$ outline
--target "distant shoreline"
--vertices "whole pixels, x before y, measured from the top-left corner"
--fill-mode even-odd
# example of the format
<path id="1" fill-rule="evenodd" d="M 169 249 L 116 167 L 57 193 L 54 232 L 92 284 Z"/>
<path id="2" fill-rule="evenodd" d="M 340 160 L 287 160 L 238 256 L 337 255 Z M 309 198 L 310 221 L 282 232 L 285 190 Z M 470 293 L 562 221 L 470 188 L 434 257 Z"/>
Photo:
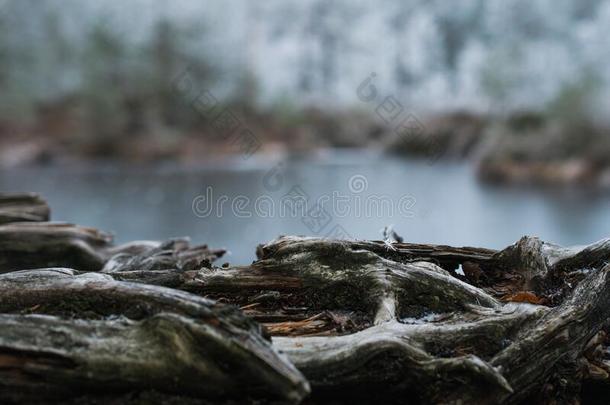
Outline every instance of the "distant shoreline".
<path id="1" fill-rule="evenodd" d="M 0 167 L 7 169 L 37 165 L 85 166 L 95 163 L 125 164 L 132 167 L 175 166 L 184 169 L 219 165 L 226 166 L 247 167 L 258 161 L 266 162 L 303 156 L 308 158 L 346 152 L 385 154 L 425 160 L 429 165 L 441 161 L 465 161 L 474 163 L 479 180 L 490 184 L 561 187 L 575 185 L 585 185 L 593 188 L 610 189 L 610 142 L 607 129 L 585 122 L 562 122 L 537 113 L 519 113 L 503 119 L 486 117 L 464 112 L 450 113 L 423 118 L 401 132 L 382 125 L 373 117 L 358 112 L 326 113 L 319 111 L 298 123 L 280 124 L 271 116 L 257 117 L 252 132 L 258 147 L 250 153 L 245 153 L 239 139 L 231 136 L 219 136 L 209 128 L 199 131 L 144 135 L 127 135 L 103 141 L 92 139 L 36 133 L 28 136 L 5 137 L 0 143 Z"/>

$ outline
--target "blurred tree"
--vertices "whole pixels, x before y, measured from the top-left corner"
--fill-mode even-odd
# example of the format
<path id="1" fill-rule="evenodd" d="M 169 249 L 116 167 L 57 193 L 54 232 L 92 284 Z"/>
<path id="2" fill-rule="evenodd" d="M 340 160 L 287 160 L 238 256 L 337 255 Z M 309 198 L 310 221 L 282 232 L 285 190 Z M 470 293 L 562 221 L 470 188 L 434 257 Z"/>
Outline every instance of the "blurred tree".
<path id="1" fill-rule="evenodd" d="M 346 59 L 351 47 L 351 41 L 350 30 L 346 27 L 353 27 L 360 14 L 360 7 L 352 2 L 337 0 L 315 0 L 308 8 L 301 40 L 306 43 L 302 54 L 299 75 L 299 88 L 305 92 L 317 90 L 324 95 L 332 94 L 334 87 L 338 82 L 341 69 L 340 62 Z"/>
<path id="2" fill-rule="evenodd" d="M 174 90 L 172 82 L 175 77 L 180 74 L 180 70 L 185 68 L 183 60 L 182 38 L 180 30 L 167 19 L 162 19 L 156 23 L 151 35 L 150 41 L 146 48 L 145 58 L 150 62 L 150 75 L 148 83 L 148 87 L 154 102 L 158 115 L 161 124 L 170 127 L 178 126 L 181 122 L 180 112 L 184 108 L 179 99 L 180 95 Z"/>
<path id="3" fill-rule="evenodd" d="M 190 108 L 185 108 L 183 95 L 175 90 L 173 81 L 187 69 L 192 80 L 198 91 L 202 91 L 209 85 L 214 73 L 213 69 L 207 58 L 207 53 L 196 45 L 202 40 L 204 32 L 200 25 L 190 24 L 179 26 L 177 22 L 163 17 L 154 26 L 148 43 L 144 48 L 144 57 L 149 68 L 147 87 L 150 91 L 157 121 L 160 125 L 171 128 L 188 126 L 194 124 L 198 119 Z"/>
<path id="4" fill-rule="evenodd" d="M 444 59 L 444 65 L 448 74 L 450 83 L 453 91 L 457 91 L 458 84 L 456 80 L 459 59 L 469 39 L 475 36 L 481 31 L 481 27 L 485 11 L 485 0 L 474 0 L 458 8 L 453 4 L 444 3 L 439 5 L 436 14 L 438 28 L 441 34 Z"/>
<path id="5" fill-rule="evenodd" d="M 36 82 L 36 68 L 39 64 L 35 54 L 36 48 L 36 41 L 32 28 L 33 23 L 41 23 L 41 17 L 46 10 L 42 1 L 39 8 L 28 20 L 27 16 L 28 6 L 32 5 L 31 0 L 25 0 L 21 2 L 8 2 L 3 5 L 2 13 L 0 13 L 0 84 L 2 91 L 0 99 L 0 120 L 9 121 L 14 125 L 31 119 L 34 111 L 34 100 L 36 96 L 35 86 Z"/>
<path id="6" fill-rule="evenodd" d="M 79 6 L 83 3 L 72 0 L 66 0 L 61 3 L 64 8 L 59 8 L 56 0 L 23 0 L 6 2 L 0 13 L 0 79 L 2 85 L 2 95 L 0 99 L 1 115 L 9 117 L 13 124 L 35 123 L 40 107 L 62 102 L 80 85 L 80 68 L 78 58 L 82 43 L 80 35 L 76 37 L 69 30 L 78 31 L 81 21 L 73 19 L 74 15 L 65 9 L 78 13 L 83 11 Z"/>
<path id="7" fill-rule="evenodd" d="M 394 66 L 393 71 L 394 79 L 397 85 L 399 91 L 403 91 L 413 83 L 415 79 L 413 74 L 405 63 L 403 56 L 405 53 L 405 49 L 409 44 L 405 44 L 403 36 L 405 29 L 410 23 L 410 19 L 415 11 L 418 4 L 413 1 L 402 1 L 400 2 L 392 1 L 391 14 L 389 24 L 396 43 L 395 47 L 396 51 L 394 58 Z"/>
<path id="8" fill-rule="evenodd" d="M 602 3 L 606 0 L 581 0 L 577 1 L 570 1 L 569 4 L 571 8 L 571 15 L 574 19 L 579 20 L 590 19 L 594 17 L 601 3 Z"/>
<path id="9" fill-rule="evenodd" d="M 83 84 L 82 95 L 89 127 L 98 139 L 113 142 L 122 135 L 164 134 L 168 128 L 185 128 L 194 124 L 199 118 L 190 106 L 184 103 L 183 95 L 176 91 L 173 81 L 187 69 L 194 86 L 202 92 L 211 77 L 211 69 L 197 51 L 189 47 L 192 39 L 198 31 L 190 28 L 179 28 L 175 23 L 162 18 L 154 26 L 150 35 L 140 44 L 133 44 L 116 34 L 109 24 L 102 21 L 95 25 L 86 39 L 82 70 L 83 76 Z"/>
<path id="10" fill-rule="evenodd" d="M 508 105 L 514 92 L 523 84 L 521 64 L 522 62 L 522 54 L 520 49 L 516 47 L 509 48 L 500 48 L 494 52 L 490 53 L 478 74 L 482 93 L 489 103 L 489 109 L 487 113 L 503 115 L 507 113 Z"/>
<path id="11" fill-rule="evenodd" d="M 247 38 L 245 42 L 240 65 L 237 71 L 236 86 L 230 97 L 229 103 L 240 110 L 242 114 L 249 115 L 256 112 L 259 105 L 260 85 L 256 70 L 257 62 L 262 36 L 261 18 L 263 18 L 263 14 L 260 3 L 252 2 L 247 2 L 246 8 L 245 34 Z M 281 31 L 277 31 L 272 34 L 277 38 L 282 36 Z"/>
<path id="12" fill-rule="evenodd" d="M 124 133 L 127 119 L 123 106 L 129 79 L 128 72 L 128 54 L 129 50 L 123 39 L 115 32 L 107 21 L 99 21 L 92 28 L 85 40 L 85 47 L 82 60 L 83 83 L 81 93 L 88 132 L 95 140 L 105 144 L 115 143 Z"/>
<path id="13" fill-rule="evenodd" d="M 569 83 L 564 84 L 556 96 L 550 101 L 546 107 L 547 113 L 553 118 L 570 127 L 584 125 L 595 119 L 594 115 L 596 111 L 594 105 L 596 97 L 602 84 L 600 76 L 593 70 L 590 69 L 583 72 L 579 78 Z"/>

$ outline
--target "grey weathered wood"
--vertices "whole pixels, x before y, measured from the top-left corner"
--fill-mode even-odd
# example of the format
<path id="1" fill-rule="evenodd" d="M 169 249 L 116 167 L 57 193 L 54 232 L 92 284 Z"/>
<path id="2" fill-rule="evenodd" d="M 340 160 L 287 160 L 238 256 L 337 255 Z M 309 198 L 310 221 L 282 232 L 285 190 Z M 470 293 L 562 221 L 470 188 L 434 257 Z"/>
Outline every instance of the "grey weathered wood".
<path id="1" fill-rule="evenodd" d="M 45 200 L 41 198 L 38 194 L 30 193 L 0 193 L 0 225 L 13 222 L 33 222 L 48 221 L 50 217 L 50 210 Z"/>
<path id="2" fill-rule="evenodd" d="M 154 286 L 116 281 L 111 276 L 97 273 L 76 274 L 69 269 L 48 269 L 16 272 L 0 275 L 0 398 L 13 401 L 48 400 L 88 393 L 116 393 L 151 389 L 191 397 L 244 399 L 250 396 L 298 403 L 308 392 L 308 383 L 292 365 L 277 354 L 263 336 L 259 325 L 245 317 L 236 309 L 180 291 Z"/>
<path id="3" fill-rule="evenodd" d="M 420 261 L 424 260 L 434 262 L 444 268 L 454 270 L 458 264 L 467 261 L 479 263 L 485 263 L 491 261 L 497 250 L 473 247 L 455 247 L 443 245 L 408 243 L 402 243 L 395 242 L 389 245 L 381 241 L 354 240 L 349 242 L 353 249 L 360 249 L 369 251 L 377 254 L 382 257 L 394 260 L 399 262 Z M 259 246 L 257 253 L 260 258 L 268 257 L 273 255 L 275 250 L 280 248 L 291 241 L 290 237 L 285 238 L 281 238 L 273 243 Z M 316 240 L 319 238 L 300 238 L 303 239 Z"/>
<path id="4" fill-rule="evenodd" d="M 601 242 L 588 248 L 566 249 L 528 237 L 500 252 L 469 249 L 467 253 L 451 247 L 445 256 L 439 247 L 419 248 L 418 256 L 409 251 L 400 262 L 385 257 L 401 258 L 401 252 L 385 247 L 381 250 L 378 242 L 340 241 L 311 238 L 284 237 L 259 248 L 260 260 L 250 266 L 196 270 L 179 273 L 167 271 L 153 280 L 149 278 L 143 281 L 163 284 L 170 280 L 174 287 L 229 301 L 244 306 L 246 313 L 266 324 L 272 332 L 281 330 L 274 339 L 274 346 L 287 355 L 309 380 L 317 399 L 330 395 L 355 396 L 359 399 L 403 395 L 425 402 L 514 403 L 538 395 L 561 370 L 565 361 L 584 361 L 585 346 L 602 329 L 610 315 L 610 266 L 587 269 L 577 288 L 561 285 L 562 293 L 554 307 L 517 302 L 503 302 L 493 289 L 473 286 L 434 264 L 438 257 L 451 256 L 451 266 L 467 261 L 478 261 L 493 283 L 502 274 L 509 276 L 514 290 L 533 288 L 543 289 L 545 282 L 565 274 L 567 263 L 577 263 L 569 271 L 579 271 L 586 262 L 584 252 L 595 251 L 595 264 L 607 255 Z M 368 318 L 349 333 L 337 331 L 331 320 L 325 327 L 323 319 L 314 314 L 347 312 L 347 318 L 361 312 Z M 295 298 L 306 305 L 300 318 L 284 310 Z M 147 272 L 115 272 L 114 277 L 138 280 Z M 416 259 L 433 250 L 437 258 Z M 296 333 L 283 337 L 288 327 Z M 582 378 L 575 374 L 575 384 Z M 260 294 L 266 291 L 278 294 Z"/>
<path id="5" fill-rule="evenodd" d="M 94 229 L 62 223 L 36 222 L 27 223 L 22 222 L 0 225 L 0 272 L 46 267 L 69 267 L 80 270 L 91 271 L 96 271 L 102 268 L 108 257 L 107 249 L 111 246 L 111 237 L 107 234 Z"/>
<path id="6" fill-rule="evenodd" d="M 553 372 L 553 368 L 562 360 L 574 361 L 581 357 L 588 343 L 604 326 L 610 316 L 610 266 L 606 266 L 601 269 L 591 271 L 561 305 L 548 311 L 532 325 L 520 331 L 511 345 L 497 354 L 490 363 L 504 374 L 513 388 L 513 392 L 501 399 L 508 403 L 516 403 L 521 400 Z M 489 403 L 500 398 L 488 398 Z"/>
<path id="7" fill-rule="evenodd" d="M 0 273 L 17 270 L 51 267 L 67 267 L 82 271 L 114 271 L 118 269 L 125 270 L 135 268 L 146 270 L 170 268 L 187 270 L 209 265 L 224 254 L 224 249 L 209 249 L 205 246 L 190 246 L 188 239 L 175 239 L 163 243 L 146 241 L 134 242 L 119 246 L 113 246 L 111 235 L 95 229 L 65 223 L 51 222 L 26 223 L 22 222 L 0 225 Z"/>
<path id="8" fill-rule="evenodd" d="M 284 237 L 257 248 L 258 259 L 253 265 L 217 268 L 211 264 L 225 252 L 191 245 L 182 238 L 165 242 L 136 242 L 116 247 L 106 233 L 67 224 L 18 222 L 0 226 L 0 272 L 37 267 L 69 266 L 75 269 L 43 269 L 0 274 L 0 397 L 15 401 L 45 395 L 95 398 L 108 390 L 120 396 L 128 392 L 159 391 L 172 396 L 214 399 L 255 397 L 299 402 L 312 389 L 314 402 L 338 397 L 361 401 L 398 398 L 427 403 L 515 403 L 548 399 L 566 402 L 579 397 L 581 384 L 591 388 L 590 380 L 610 390 L 610 363 L 602 356 L 608 345 L 603 337 L 610 317 L 610 244 L 605 240 L 586 247 L 564 248 L 527 236 L 502 251 L 478 248 L 371 241 L 344 241 L 315 238 Z M 462 265 L 464 277 L 453 271 Z M 272 346 L 264 336 L 273 335 Z"/>

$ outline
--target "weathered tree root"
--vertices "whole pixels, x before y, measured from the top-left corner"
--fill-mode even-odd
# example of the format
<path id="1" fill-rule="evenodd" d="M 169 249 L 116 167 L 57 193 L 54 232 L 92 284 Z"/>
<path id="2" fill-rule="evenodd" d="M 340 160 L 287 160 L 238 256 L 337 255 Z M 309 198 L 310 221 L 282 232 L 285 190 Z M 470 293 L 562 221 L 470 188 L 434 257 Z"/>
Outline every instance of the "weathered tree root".
<path id="1" fill-rule="evenodd" d="M 110 272 L 120 270 L 151 270 L 160 269 L 191 270 L 209 266 L 226 252 L 221 249 L 210 249 L 206 246 L 190 246 L 188 238 L 174 239 L 163 243 L 148 241 L 133 242 L 116 247 L 112 243 L 112 237 L 108 234 L 95 229 L 57 222 L 47 222 L 50 215 L 47 203 L 36 194 L 0 194 L 0 273 L 19 270 L 54 267 L 64 267 L 82 271 L 99 271 Z"/>
<path id="2" fill-rule="evenodd" d="M 0 398 L 14 402 L 43 397 L 50 399 L 87 393 L 121 392 L 151 389 L 187 396 L 226 398 L 262 397 L 297 402 L 308 393 L 308 384 L 295 368 L 271 349 L 270 344 L 261 334 L 260 326 L 233 308 L 180 291 L 160 287 L 116 281 L 108 275 L 89 273 L 77 275 L 67 268 L 16 272 L 0 275 Z"/>
<path id="3" fill-rule="evenodd" d="M 565 249 L 528 237 L 500 252 L 469 248 L 449 248 L 445 255 L 439 246 L 413 248 L 397 243 L 393 250 L 376 242 L 354 242 L 307 238 L 285 237 L 259 248 L 260 260 L 247 267 L 219 268 L 177 272 L 171 269 L 160 271 L 154 279 L 149 272 L 119 271 L 112 274 L 116 278 L 151 283 L 170 284 L 174 287 L 240 305 L 248 316 L 265 324 L 274 337 L 274 345 L 286 354 L 311 382 L 315 396 L 356 394 L 360 399 L 372 393 L 373 397 L 410 394 L 419 401 L 438 402 L 516 403 L 537 394 L 563 363 L 582 359 L 586 344 L 603 328 L 610 311 L 607 276 L 610 267 L 598 267 L 610 253 L 603 242 L 579 249 Z M 530 288 L 530 295 L 541 294 L 554 288 L 562 293 L 544 305 L 499 300 L 509 291 L 516 292 Z M 466 262 L 477 263 L 482 272 L 480 287 L 475 282 L 438 267 L 431 260 L 453 270 Z M 572 271 L 583 275 L 570 283 L 558 283 L 564 273 Z M 573 269 L 567 263 L 578 263 Z"/>
<path id="4" fill-rule="evenodd" d="M 225 252 L 221 249 L 212 250 L 204 246 L 190 247 L 188 239 L 175 239 L 164 243 L 147 241 L 135 242 L 115 247 L 112 244 L 112 236 L 94 229 L 63 223 L 49 222 L 0 224 L 0 273 L 18 270 L 51 267 L 65 267 L 83 271 L 114 271 L 118 269 L 132 269 L 149 270 L 170 268 L 175 269 L 197 269 L 211 266 L 211 262 L 221 257 Z"/>
<path id="5" fill-rule="evenodd" d="M 0 226 L 0 273 L 10 271 L 46 267 L 68 267 L 85 271 L 97 271 L 101 269 L 110 255 L 108 251 L 112 240 L 110 236 L 97 230 L 63 223 L 35 222 L 28 223 L 20 222 Z"/>
<path id="6" fill-rule="evenodd" d="M 429 245 L 284 237 L 258 248 L 259 260 L 249 266 L 216 268 L 211 263 L 224 252 L 190 246 L 182 239 L 163 243 L 139 242 L 113 248 L 109 237 L 94 230 L 60 224 L 21 222 L 0 226 L 0 272 L 23 267 L 69 266 L 79 270 L 49 269 L 0 274 L 0 395 L 13 401 L 46 393 L 55 397 L 86 395 L 90 398 L 109 390 L 117 393 L 158 391 L 197 398 L 273 398 L 299 402 L 312 386 L 312 401 L 323 402 L 329 399 L 438 403 L 567 403 L 593 397 L 592 391 L 610 393 L 610 360 L 607 356 L 610 309 L 610 242 L 606 240 L 583 248 L 563 248 L 527 236 L 502 251 Z M 272 346 L 265 338 L 266 332 L 274 337 Z M 275 351 L 288 355 L 289 363 Z M 241 307 L 239 311 L 220 302 Z"/>
<path id="7" fill-rule="evenodd" d="M 48 221 L 50 217 L 50 209 L 46 202 L 39 195 L 32 193 L 20 193 L 14 194 L 0 193 L 0 225 L 15 222 L 31 222 Z"/>

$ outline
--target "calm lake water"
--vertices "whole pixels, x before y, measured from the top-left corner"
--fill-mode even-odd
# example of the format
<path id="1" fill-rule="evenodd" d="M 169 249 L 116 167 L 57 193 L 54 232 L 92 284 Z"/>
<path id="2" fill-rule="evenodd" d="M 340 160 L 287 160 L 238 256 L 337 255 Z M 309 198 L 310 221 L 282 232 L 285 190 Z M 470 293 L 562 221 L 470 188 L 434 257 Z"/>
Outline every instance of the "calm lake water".
<path id="1" fill-rule="evenodd" d="M 346 234 L 359 239 L 379 239 L 384 226 L 390 224 L 408 241 L 503 248 L 527 233 L 564 245 L 587 244 L 610 235 L 610 195 L 579 190 L 547 191 L 491 187 L 478 184 L 470 164 L 429 164 L 424 161 L 409 161 L 368 153 L 330 153 L 311 158 L 291 158 L 283 161 L 239 160 L 195 168 L 163 167 L 119 167 L 108 165 L 69 168 L 47 167 L 7 170 L 0 172 L 0 191 L 37 191 L 51 203 L 53 220 L 64 221 L 95 227 L 114 233 L 116 243 L 147 239 L 164 239 L 180 236 L 190 236 L 193 242 L 230 249 L 226 261 L 241 264 L 254 260 L 257 244 L 271 240 L 282 234 L 313 235 Z M 287 205 L 287 199 L 296 195 L 303 196 L 289 201 L 308 201 L 307 210 L 297 205 Z"/>

